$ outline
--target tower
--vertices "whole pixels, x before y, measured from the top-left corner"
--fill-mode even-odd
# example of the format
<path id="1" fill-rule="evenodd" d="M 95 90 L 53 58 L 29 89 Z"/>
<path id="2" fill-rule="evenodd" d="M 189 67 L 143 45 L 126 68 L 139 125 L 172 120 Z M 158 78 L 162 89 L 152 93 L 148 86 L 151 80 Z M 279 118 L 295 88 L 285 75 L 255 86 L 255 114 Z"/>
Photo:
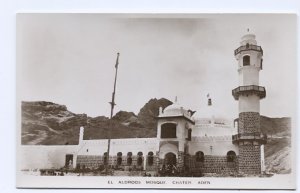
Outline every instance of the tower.
<path id="1" fill-rule="evenodd" d="M 257 41 L 255 39 L 255 35 L 251 34 L 245 34 L 242 38 L 240 45 L 234 52 L 235 57 L 238 62 L 238 66 L 239 86 L 231 91 L 235 100 L 238 100 L 239 111 L 238 126 L 238 134 L 233 136 L 233 143 L 238 145 L 239 149 L 239 161 L 238 168 L 240 172 L 251 174 L 257 174 L 261 173 L 263 156 L 262 152 L 264 147 L 262 145 L 266 143 L 266 136 L 261 133 L 260 126 L 260 99 L 265 98 L 266 94 L 265 88 L 259 85 L 259 73 L 262 69 L 263 55 L 262 47 L 257 45 Z"/>
<path id="2" fill-rule="evenodd" d="M 159 151 L 157 152 L 159 160 L 158 165 L 159 169 L 163 164 L 167 165 L 171 164 L 176 166 L 179 172 L 183 172 L 185 163 L 185 155 L 188 150 L 188 144 L 191 140 L 192 132 L 192 128 L 195 123 L 192 117 L 190 112 L 177 103 L 177 99 L 173 104 L 167 107 L 163 111 L 161 107 L 157 119 L 157 138 L 159 141 Z"/>

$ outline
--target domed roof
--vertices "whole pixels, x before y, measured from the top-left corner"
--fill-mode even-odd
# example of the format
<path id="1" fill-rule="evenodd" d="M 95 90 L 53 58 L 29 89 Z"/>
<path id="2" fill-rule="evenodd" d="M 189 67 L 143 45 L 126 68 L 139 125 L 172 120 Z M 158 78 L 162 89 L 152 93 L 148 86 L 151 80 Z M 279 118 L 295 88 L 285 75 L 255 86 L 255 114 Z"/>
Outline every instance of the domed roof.
<path id="1" fill-rule="evenodd" d="M 257 45 L 256 36 L 248 31 L 250 30 L 248 29 L 247 35 L 246 33 L 244 36 L 242 36 L 241 40 L 240 45 L 246 45 L 248 42 L 248 44 Z"/>
<path id="2" fill-rule="evenodd" d="M 181 105 L 176 102 L 173 103 L 173 104 L 165 108 L 163 112 L 164 115 L 173 116 L 177 116 L 182 115 L 186 112 L 187 112 Z"/>
<path id="3" fill-rule="evenodd" d="M 181 105 L 177 102 L 177 96 L 175 100 L 175 101 L 172 105 L 168 106 L 163 110 L 160 108 L 158 117 L 184 117 L 190 120 L 191 121 L 193 121 L 191 117 L 191 113 Z"/>
<path id="4" fill-rule="evenodd" d="M 228 124 L 229 122 L 229 120 L 227 116 L 212 104 L 212 102 L 210 98 L 208 100 L 208 104 L 204 107 L 203 107 L 194 113 L 193 117 L 195 120 L 197 125 L 197 122 L 201 124 L 208 124 L 212 123 L 217 124 Z"/>

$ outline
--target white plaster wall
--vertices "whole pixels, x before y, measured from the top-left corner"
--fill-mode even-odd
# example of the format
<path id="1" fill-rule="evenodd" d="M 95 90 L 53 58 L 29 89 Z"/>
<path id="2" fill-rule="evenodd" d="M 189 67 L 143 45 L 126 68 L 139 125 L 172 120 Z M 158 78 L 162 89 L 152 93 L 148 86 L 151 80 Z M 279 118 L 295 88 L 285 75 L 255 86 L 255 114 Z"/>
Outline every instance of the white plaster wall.
<path id="1" fill-rule="evenodd" d="M 261 54 L 259 52 L 251 50 L 250 52 L 249 50 L 250 56 L 250 65 L 258 68 L 257 69 L 259 72 L 260 68 L 260 64 L 259 66 L 260 62 Z"/>
<path id="2" fill-rule="evenodd" d="M 202 136 L 220 136 L 233 135 L 235 130 L 233 127 L 233 125 L 228 126 L 224 125 L 195 125 L 194 130 L 193 128 L 192 135 L 193 137 Z"/>
<path id="3" fill-rule="evenodd" d="M 138 152 L 142 152 L 144 156 L 149 154 L 147 153 L 151 151 L 154 153 L 154 156 L 157 150 L 158 152 L 159 147 L 159 143 L 157 139 L 155 138 L 131 138 L 129 139 L 112 139 L 111 142 L 111 146 L 110 155 L 117 155 L 118 152 L 122 152 L 123 153 L 121 154 L 126 156 L 128 152 L 132 152 L 133 155 L 137 155 Z"/>
<path id="4" fill-rule="evenodd" d="M 104 140 L 82 140 L 79 146 L 78 155 L 103 155 L 105 151 L 106 152 L 107 152 L 108 146 L 108 140 L 106 139 L 102 139 Z"/>
<path id="5" fill-rule="evenodd" d="M 178 119 L 178 123 L 176 131 L 177 135 L 176 134 L 177 138 L 178 139 L 185 140 L 185 139 L 187 135 L 185 128 L 186 128 L 186 124 L 188 124 L 186 120 L 181 120 L 183 119 L 179 120 Z"/>
<path id="6" fill-rule="evenodd" d="M 262 56 L 261 53 L 252 51 L 254 52 L 251 56 L 251 64 L 256 67 L 259 72 L 261 69 L 261 65 L 260 67 L 261 61 Z"/>
<path id="7" fill-rule="evenodd" d="M 173 144 L 165 144 L 160 147 L 159 158 L 163 159 L 165 158 L 165 154 L 169 153 L 170 152 L 174 153 L 176 156 L 177 158 L 178 148 Z"/>
<path id="8" fill-rule="evenodd" d="M 260 98 L 256 95 L 251 95 L 245 96 L 241 95 L 239 98 L 239 112 L 260 112 Z"/>
<path id="9" fill-rule="evenodd" d="M 264 149 L 264 145 L 262 145 L 260 146 L 261 150 L 260 148 L 261 152 L 261 172 L 264 172 L 265 170 L 265 160 Z"/>
<path id="10" fill-rule="evenodd" d="M 215 137 L 202 137 L 192 138 L 192 140 L 189 144 L 189 154 L 191 155 L 195 155 L 196 152 L 201 151 L 206 155 L 222 156 L 226 156 L 228 151 L 234 151 L 237 155 L 239 154 L 237 145 L 232 144 L 232 136 L 230 135 L 231 136 Z M 210 148 L 210 147 L 212 146 L 212 152 Z"/>
<path id="11" fill-rule="evenodd" d="M 123 139 L 111 139 L 110 148 L 110 156 L 115 156 L 118 152 L 122 152 L 122 155 L 127 155 L 128 151 L 133 153 L 133 155 L 137 155 L 138 152 L 143 152 L 143 155 L 147 155 L 149 151 L 151 151 L 155 154 L 156 151 L 158 151 L 158 142 L 156 138 L 127 138 Z M 107 153 L 108 144 L 108 140 L 104 139 L 105 140 L 83 140 L 81 145 L 79 149 L 78 155 L 99 155 L 103 156 L 106 151 Z"/>
<path id="12" fill-rule="evenodd" d="M 75 154 L 76 154 L 78 150 L 78 146 L 76 145 L 63 145 L 59 146 L 59 145 L 55 146 L 45 145 L 24 145 L 19 147 L 20 158 L 18 161 L 19 165 L 19 169 L 43 169 L 60 168 L 64 166 L 65 164 L 65 160 L 66 154 L 73 154 L 73 168 L 76 164 L 76 158 Z"/>
<path id="13" fill-rule="evenodd" d="M 255 85 L 259 85 L 259 68 L 252 66 L 245 66 L 238 71 L 239 77 L 239 84 L 240 86 Z"/>

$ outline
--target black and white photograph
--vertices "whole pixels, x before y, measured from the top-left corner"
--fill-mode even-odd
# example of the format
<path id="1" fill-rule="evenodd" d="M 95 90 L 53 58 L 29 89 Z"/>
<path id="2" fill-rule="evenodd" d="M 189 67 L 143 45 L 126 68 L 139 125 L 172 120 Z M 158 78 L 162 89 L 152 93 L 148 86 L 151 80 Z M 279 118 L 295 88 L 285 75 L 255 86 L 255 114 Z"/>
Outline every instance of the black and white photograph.
<path id="1" fill-rule="evenodd" d="M 17 130 L 16 135 L 17 161 L 16 166 L 17 188 L 117 188 L 202 189 L 295 189 L 295 139 L 297 100 L 297 14 L 272 13 L 264 14 L 131 14 L 69 13 L 17 13 L 16 18 L 16 94 Z"/>

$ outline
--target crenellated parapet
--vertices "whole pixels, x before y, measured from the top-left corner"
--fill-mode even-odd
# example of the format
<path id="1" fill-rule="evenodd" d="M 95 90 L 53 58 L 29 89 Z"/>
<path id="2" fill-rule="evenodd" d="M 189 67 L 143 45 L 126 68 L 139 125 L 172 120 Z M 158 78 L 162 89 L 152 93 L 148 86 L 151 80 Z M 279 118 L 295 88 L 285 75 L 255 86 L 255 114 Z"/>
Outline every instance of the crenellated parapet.
<path id="1" fill-rule="evenodd" d="M 230 135 L 226 135 L 228 136 L 204 136 L 196 137 L 192 137 L 192 141 L 190 142 L 199 142 L 197 143 L 205 142 L 209 142 L 224 141 L 232 141 L 232 136 Z"/>
<path id="2" fill-rule="evenodd" d="M 130 138 L 126 139 L 126 138 L 124 139 L 112 139 L 111 142 L 112 145 L 141 145 L 154 144 L 158 144 L 158 142 L 157 138 Z"/>

